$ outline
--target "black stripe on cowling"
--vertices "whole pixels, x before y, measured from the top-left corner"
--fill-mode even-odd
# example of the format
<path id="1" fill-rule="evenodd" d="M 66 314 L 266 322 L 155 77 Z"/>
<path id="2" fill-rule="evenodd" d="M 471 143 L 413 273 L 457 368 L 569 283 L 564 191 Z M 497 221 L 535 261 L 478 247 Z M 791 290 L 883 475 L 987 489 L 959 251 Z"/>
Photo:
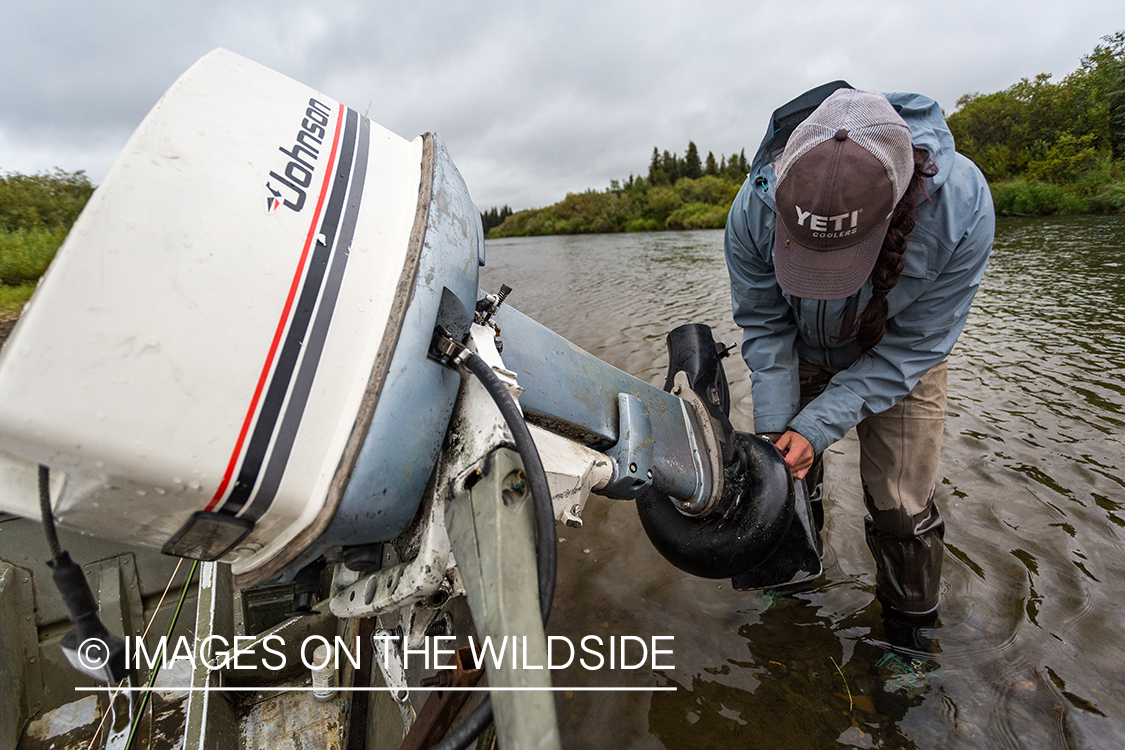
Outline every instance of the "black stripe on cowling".
<path id="1" fill-rule="evenodd" d="M 304 280 L 280 354 L 273 372 L 246 451 L 238 471 L 238 478 L 228 497 L 219 510 L 224 513 L 237 514 L 246 503 L 256 483 L 286 398 L 321 289 L 341 215 L 355 146 L 358 116 L 353 110 L 347 110 L 345 129 L 330 195 Z"/>
<path id="2" fill-rule="evenodd" d="M 369 148 L 370 121 L 361 117 L 359 138 L 345 211 L 314 322 L 305 343 L 296 379 L 260 484 L 243 516 L 257 521 L 272 504 L 286 467 L 312 386 L 334 312 L 349 255 L 365 181 Z"/>

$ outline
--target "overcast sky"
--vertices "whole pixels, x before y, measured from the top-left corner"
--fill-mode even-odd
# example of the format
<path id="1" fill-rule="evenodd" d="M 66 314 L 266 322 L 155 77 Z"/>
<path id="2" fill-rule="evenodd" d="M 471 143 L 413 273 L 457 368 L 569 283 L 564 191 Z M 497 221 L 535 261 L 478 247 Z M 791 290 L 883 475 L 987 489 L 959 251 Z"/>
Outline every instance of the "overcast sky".
<path id="1" fill-rule="evenodd" d="M 1080 0 L 1066 4 L 1036 0 L 867 1 L 775 0 L 768 2 L 617 2 L 613 0 L 510 3 L 421 0 L 391 2 L 209 2 L 0 0 L 0 173 L 85 169 L 95 184 L 101 180 L 137 124 L 176 78 L 206 52 L 221 46 L 284 73 L 368 115 L 372 120 L 409 139 L 429 130 L 441 134 L 481 210 L 507 203 L 516 209 L 552 204 L 568 192 L 605 188 L 612 179 L 645 172 L 654 146 L 682 154 L 693 139 L 703 155 L 745 151 L 752 157 L 772 109 L 808 88 L 841 77 L 859 88 L 927 93 L 951 113 L 962 93 L 995 91 L 1044 71 L 1060 77 L 1073 70 L 1101 37 L 1125 26 L 1120 0 Z"/>

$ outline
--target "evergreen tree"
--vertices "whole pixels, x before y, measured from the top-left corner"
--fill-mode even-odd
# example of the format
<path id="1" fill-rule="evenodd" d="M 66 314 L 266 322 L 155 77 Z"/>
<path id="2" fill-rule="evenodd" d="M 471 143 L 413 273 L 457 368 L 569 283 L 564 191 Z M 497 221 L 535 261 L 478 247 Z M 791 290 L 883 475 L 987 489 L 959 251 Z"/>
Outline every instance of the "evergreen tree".
<path id="1" fill-rule="evenodd" d="M 697 147 L 693 141 L 689 141 L 688 147 L 685 155 L 682 176 L 691 179 L 697 179 L 702 176 L 702 167 Z"/>
<path id="2" fill-rule="evenodd" d="M 493 207 L 489 211 L 480 213 L 483 231 L 487 235 L 489 230 L 504 223 L 507 218 L 513 214 L 512 209 L 506 204 L 500 209 Z"/>
<path id="3" fill-rule="evenodd" d="M 725 178 L 732 181 L 741 182 L 745 177 L 745 171 L 740 168 L 740 160 L 738 154 L 732 154 L 725 162 L 724 166 L 721 171 L 721 175 Z"/>
<path id="4" fill-rule="evenodd" d="M 705 174 L 713 176 L 717 176 L 719 173 L 719 169 L 714 157 L 713 152 L 709 151 L 707 157 L 705 164 Z"/>
<path id="5" fill-rule="evenodd" d="M 654 146 L 652 157 L 650 162 L 648 178 L 650 183 L 657 184 L 663 181 L 661 177 L 665 178 L 662 171 L 660 154 L 658 148 Z"/>
<path id="6" fill-rule="evenodd" d="M 673 154 L 666 150 L 662 154 L 661 163 L 662 169 L 667 178 L 667 182 L 674 185 L 677 180 L 682 176 L 682 163 L 676 154 Z"/>

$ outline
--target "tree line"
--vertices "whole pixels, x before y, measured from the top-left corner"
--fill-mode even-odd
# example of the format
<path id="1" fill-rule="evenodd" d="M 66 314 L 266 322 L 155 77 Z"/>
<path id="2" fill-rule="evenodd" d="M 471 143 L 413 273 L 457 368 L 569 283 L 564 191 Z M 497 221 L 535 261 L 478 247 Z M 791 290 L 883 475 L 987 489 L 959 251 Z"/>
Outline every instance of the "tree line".
<path id="1" fill-rule="evenodd" d="M 513 212 L 511 208 L 505 204 L 502 208 L 498 209 L 494 207 L 488 211 L 480 214 L 484 232 L 486 236 L 491 228 L 501 225 Z"/>
<path id="2" fill-rule="evenodd" d="M 723 228 L 730 205 L 739 190 L 749 168 L 744 151 L 728 156 L 721 154 L 717 162 L 712 151 L 702 161 L 695 142 L 690 140 L 683 156 L 654 147 L 647 176 L 630 174 L 626 180 L 613 179 L 604 191 L 588 190 L 581 193 L 570 193 L 560 202 L 544 208 L 514 212 L 498 224 L 491 223 L 494 209 L 482 215 L 488 237 L 615 232 Z"/>
<path id="3" fill-rule="evenodd" d="M 1024 79 L 1003 91 L 989 94 L 973 93 L 962 96 L 948 119 L 958 150 L 978 164 L 990 182 L 997 211 L 1009 214 L 1092 213 L 1125 210 L 1125 30 L 1104 37 L 1074 72 L 1055 83 L 1047 73 Z M 506 205 L 507 219 L 485 222 L 486 234 L 493 237 L 550 234 L 724 227 L 728 208 L 749 169 L 744 150 L 716 160 L 711 151 L 703 160 L 694 141 L 689 141 L 684 156 L 654 147 L 646 175 L 611 181 L 607 190 L 570 193 L 559 203 L 544 208 L 513 212 Z"/>
<path id="4" fill-rule="evenodd" d="M 648 171 L 648 182 L 653 185 L 673 185 L 681 178 L 698 179 L 706 175 L 742 182 L 749 169 L 744 149 L 738 154 L 731 154 L 729 158 L 720 153 L 720 160 L 716 162 L 713 152 L 708 152 L 705 162 L 701 160 L 695 142 L 690 140 L 682 160 L 677 154 L 665 150 L 661 153 L 658 148 L 654 147 Z"/>

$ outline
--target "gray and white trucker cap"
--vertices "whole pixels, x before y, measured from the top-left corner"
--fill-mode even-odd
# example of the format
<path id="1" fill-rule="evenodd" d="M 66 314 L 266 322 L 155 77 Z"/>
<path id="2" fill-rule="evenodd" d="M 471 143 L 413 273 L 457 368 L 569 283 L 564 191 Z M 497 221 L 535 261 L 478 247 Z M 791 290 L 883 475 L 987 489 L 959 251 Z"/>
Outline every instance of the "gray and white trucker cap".
<path id="1" fill-rule="evenodd" d="M 778 214 L 774 248 L 775 274 L 782 289 L 793 296 L 822 300 L 847 298 L 859 290 L 870 276 L 889 225 L 892 210 L 904 194 L 914 171 L 910 128 L 881 93 L 838 88 L 793 132 L 778 162 L 776 205 Z"/>

